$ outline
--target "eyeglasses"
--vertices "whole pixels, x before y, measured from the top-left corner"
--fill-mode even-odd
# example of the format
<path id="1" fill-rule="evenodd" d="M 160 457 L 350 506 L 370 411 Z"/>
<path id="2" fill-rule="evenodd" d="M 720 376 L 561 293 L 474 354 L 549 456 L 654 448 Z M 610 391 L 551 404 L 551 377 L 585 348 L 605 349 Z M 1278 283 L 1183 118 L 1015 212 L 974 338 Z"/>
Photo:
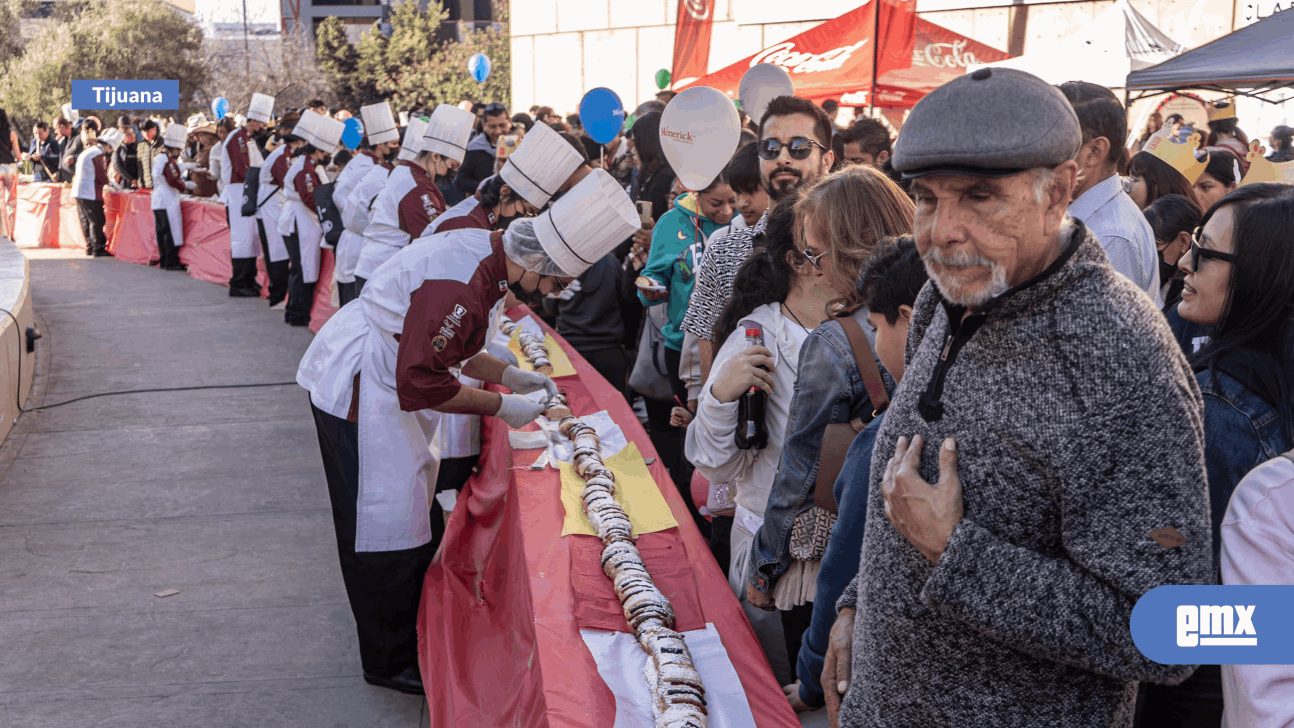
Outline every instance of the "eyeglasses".
<path id="1" fill-rule="evenodd" d="M 1199 272 L 1201 265 L 1202 259 L 1215 259 L 1233 263 L 1239 258 L 1235 254 L 1225 253 L 1200 246 L 1197 239 L 1193 237 L 1190 248 L 1191 262 L 1191 268 L 1192 272 Z"/>
<path id="2" fill-rule="evenodd" d="M 807 248 L 802 251 L 800 251 L 804 256 L 814 267 L 816 269 L 820 271 L 821 267 L 819 261 L 827 254 L 826 250 L 815 255 L 811 253 L 811 249 Z"/>
<path id="3" fill-rule="evenodd" d="M 788 143 L 784 143 L 776 139 L 763 139 L 758 141 L 756 145 L 758 154 L 763 160 L 772 161 L 778 158 L 783 147 L 787 148 L 789 154 L 792 159 L 801 160 L 808 158 L 813 151 L 814 146 L 826 151 L 828 149 L 814 140 L 803 137 L 795 137 Z"/>

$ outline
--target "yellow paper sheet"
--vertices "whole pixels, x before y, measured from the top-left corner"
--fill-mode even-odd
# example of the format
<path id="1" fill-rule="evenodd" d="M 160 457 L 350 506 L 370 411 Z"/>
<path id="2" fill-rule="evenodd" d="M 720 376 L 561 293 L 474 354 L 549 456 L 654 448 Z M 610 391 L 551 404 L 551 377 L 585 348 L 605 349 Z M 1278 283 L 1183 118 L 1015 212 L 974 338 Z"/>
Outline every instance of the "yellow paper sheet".
<path id="1" fill-rule="evenodd" d="M 635 444 L 630 442 L 623 450 L 603 462 L 614 473 L 616 489 L 614 497 L 625 511 L 630 521 L 633 535 L 662 531 L 678 525 L 652 477 L 644 460 Z M 561 497 L 566 513 L 562 535 L 579 534 L 597 536 L 584 511 L 582 496 L 585 483 L 571 464 L 559 462 L 561 478 Z"/>
<path id="2" fill-rule="evenodd" d="M 574 376 L 576 372 L 565 352 L 550 335 L 545 332 L 545 345 L 548 350 L 548 357 L 553 370 L 552 377 Z M 511 336 L 508 347 L 518 359 L 520 369 L 533 372 L 534 368 L 522 352 L 519 342 L 520 327 L 517 328 Z"/>

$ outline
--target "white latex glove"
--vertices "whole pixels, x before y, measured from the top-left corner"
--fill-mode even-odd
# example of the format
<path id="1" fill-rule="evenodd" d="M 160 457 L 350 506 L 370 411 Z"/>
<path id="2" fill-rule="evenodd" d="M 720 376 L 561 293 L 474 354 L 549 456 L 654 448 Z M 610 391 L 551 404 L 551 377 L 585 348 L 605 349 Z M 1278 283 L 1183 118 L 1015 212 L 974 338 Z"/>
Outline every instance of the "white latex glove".
<path id="1" fill-rule="evenodd" d="M 196 183 L 192 181 L 186 181 L 185 186 L 188 191 L 192 191 L 196 189 Z"/>
<path id="2" fill-rule="evenodd" d="M 503 420 L 512 428 L 519 429 L 532 422 L 543 413 L 546 403 L 535 403 L 520 394 L 503 394 L 500 406 L 495 416 Z"/>
<path id="3" fill-rule="evenodd" d="M 501 384 L 518 394 L 525 394 L 545 389 L 548 393 L 550 398 L 558 394 L 558 389 L 555 383 L 547 376 L 535 371 L 525 371 L 510 365 L 505 370 L 501 378 Z"/>

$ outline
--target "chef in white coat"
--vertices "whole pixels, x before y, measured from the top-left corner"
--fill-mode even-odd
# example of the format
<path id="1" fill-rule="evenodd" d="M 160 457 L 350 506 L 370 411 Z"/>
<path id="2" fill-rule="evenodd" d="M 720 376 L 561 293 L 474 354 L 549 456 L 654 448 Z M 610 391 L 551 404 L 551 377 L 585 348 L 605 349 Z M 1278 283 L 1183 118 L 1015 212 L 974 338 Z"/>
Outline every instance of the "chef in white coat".
<path id="1" fill-rule="evenodd" d="M 150 206 L 154 213 L 155 230 L 160 256 L 159 267 L 163 270 L 185 270 L 179 259 L 179 249 L 183 244 L 183 226 L 181 210 L 181 195 L 195 187 L 195 182 L 183 180 L 177 160 L 186 143 L 187 137 L 187 127 L 173 122 L 167 127 L 161 152 L 155 155 L 152 162 L 151 173 L 154 186 L 151 192 Z"/>
<path id="2" fill-rule="evenodd" d="M 344 305 L 358 296 L 355 282 L 355 271 L 363 241 L 362 229 L 358 234 L 347 223 L 351 205 L 350 196 L 370 172 L 376 168 L 385 166 L 388 172 L 400 149 L 400 135 L 388 102 L 361 107 L 361 116 L 364 139 L 359 151 L 339 173 L 333 195 L 345 227 L 336 246 L 334 276 L 337 283 L 340 304 Z"/>
<path id="3" fill-rule="evenodd" d="M 290 257 L 283 236 L 279 231 L 279 224 L 285 204 L 284 186 L 287 173 L 295 150 L 305 143 L 293 133 L 300 118 L 300 112 L 286 112 L 279 118 L 278 129 L 282 142 L 271 151 L 266 158 L 258 177 L 256 221 L 262 241 L 262 253 L 266 261 L 266 269 L 269 282 L 269 307 L 276 310 L 282 307 L 287 296 L 290 271 Z"/>
<path id="4" fill-rule="evenodd" d="M 279 222 L 279 231 L 284 237 L 290 261 L 288 301 L 285 311 L 285 322 L 293 326 L 305 326 L 309 324 L 315 289 L 319 274 L 323 233 L 313 192 L 319 186 L 330 181 L 325 170 L 327 160 L 336 149 L 344 129 L 343 122 L 311 112 L 305 112 L 297 123 L 293 134 L 305 143 L 296 150 L 284 179 L 284 205 Z"/>
<path id="5" fill-rule="evenodd" d="M 260 246 L 259 235 L 254 216 L 244 217 L 241 212 L 243 200 L 243 188 L 248 168 L 262 166 L 263 158 L 252 135 L 261 130 L 272 118 L 274 98 L 260 93 L 253 93 L 248 112 L 246 126 L 231 130 L 219 146 L 219 163 L 222 186 L 221 201 L 225 204 L 230 232 L 232 273 L 229 285 L 229 296 L 234 297 L 258 297 L 262 294 L 256 279 L 257 271 L 256 260 Z"/>
<path id="6" fill-rule="evenodd" d="M 331 496 L 341 565 L 358 630 L 364 674 L 367 682 L 414 694 L 422 694 L 416 651 L 416 620 L 423 577 L 432 556 L 429 494 L 436 479 L 439 459 L 437 431 L 441 412 L 498 416 L 514 428 L 535 420 L 556 388 L 548 377 L 511 366 L 481 350 L 492 340 L 493 309 L 509 290 L 531 305 L 558 291 L 639 228 L 635 206 L 613 178 L 598 170 L 540 216 L 515 221 L 507 231 L 457 230 L 434 236 L 398 252 L 375 271 L 359 298 L 341 309 L 318 334 L 300 363 L 297 381 L 309 391 Z M 457 373 L 509 388 L 513 393 L 502 394 L 461 386 Z M 523 395 L 540 391 L 534 400 Z"/>
<path id="7" fill-rule="evenodd" d="M 352 278 L 351 295 L 357 299 L 361 293 L 366 279 L 356 273 L 364 235 L 372 219 L 372 211 L 377 199 L 386 187 L 396 163 L 414 161 L 421 153 L 421 141 L 429 120 L 415 116 L 405 126 L 399 151 L 394 160 L 388 160 L 371 168 L 350 194 L 343 215 L 343 223 L 347 230 L 360 237 L 359 245 L 348 249 L 347 256 Z"/>

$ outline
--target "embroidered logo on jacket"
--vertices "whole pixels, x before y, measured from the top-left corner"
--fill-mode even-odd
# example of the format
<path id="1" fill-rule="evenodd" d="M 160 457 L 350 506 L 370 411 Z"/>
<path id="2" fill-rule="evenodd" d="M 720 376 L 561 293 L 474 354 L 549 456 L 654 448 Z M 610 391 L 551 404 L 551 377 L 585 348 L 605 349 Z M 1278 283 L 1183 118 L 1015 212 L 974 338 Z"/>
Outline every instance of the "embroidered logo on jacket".
<path id="1" fill-rule="evenodd" d="M 445 336 L 436 336 L 432 342 L 432 348 L 438 352 L 442 352 L 446 347 L 448 342 Z"/>

